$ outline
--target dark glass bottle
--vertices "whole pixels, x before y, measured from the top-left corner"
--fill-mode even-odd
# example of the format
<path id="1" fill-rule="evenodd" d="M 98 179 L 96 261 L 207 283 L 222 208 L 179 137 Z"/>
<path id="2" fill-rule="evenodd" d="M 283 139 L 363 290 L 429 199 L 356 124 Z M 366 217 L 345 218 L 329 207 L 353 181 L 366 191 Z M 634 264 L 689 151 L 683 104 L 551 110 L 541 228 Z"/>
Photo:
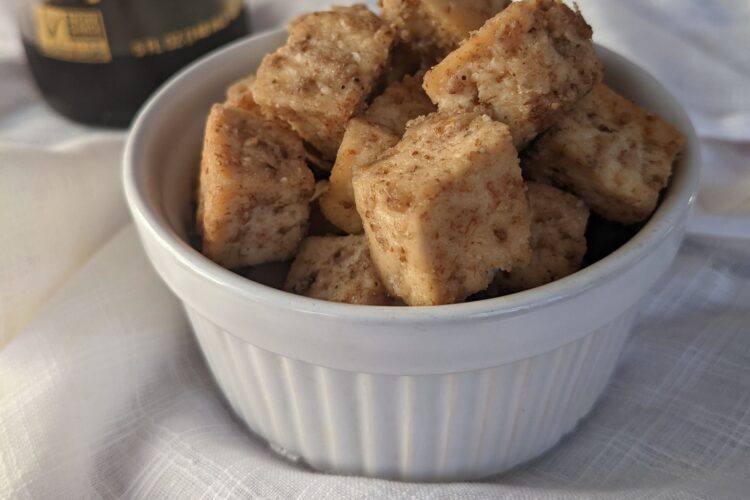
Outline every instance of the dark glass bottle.
<path id="1" fill-rule="evenodd" d="M 50 106 L 70 119 L 87 124 L 120 127 L 127 127 L 137 110 L 153 91 L 171 75 L 196 58 L 247 33 L 247 21 L 243 0 L 31 0 L 24 3 L 20 15 L 23 42 L 32 74 L 42 94 Z"/>

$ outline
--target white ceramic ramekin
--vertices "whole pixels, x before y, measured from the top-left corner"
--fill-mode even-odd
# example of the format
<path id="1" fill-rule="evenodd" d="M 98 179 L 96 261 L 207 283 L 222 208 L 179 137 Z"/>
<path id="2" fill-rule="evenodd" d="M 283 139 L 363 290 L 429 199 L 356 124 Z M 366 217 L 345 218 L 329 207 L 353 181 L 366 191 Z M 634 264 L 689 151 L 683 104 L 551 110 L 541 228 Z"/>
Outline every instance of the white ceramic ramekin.
<path id="1" fill-rule="evenodd" d="M 552 284 L 502 298 L 448 306 L 410 308 L 359 306 L 326 302 L 289 294 L 247 280 L 210 262 L 185 241 L 192 219 L 190 196 L 197 167 L 205 117 L 212 102 L 220 101 L 228 84 L 254 71 L 263 56 L 283 42 L 286 33 L 278 31 L 240 41 L 193 64 L 162 88 L 142 110 L 133 127 L 124 155 L 124 180 L 128 202 L 150 260 L 167 285 L 182 300 L 210 368 L 232 408 L 252 430 L 276 446 L 322 470 L 382 477 L 427 480 L 471 479 L 501 472 L 550 448 L 588 412 L 606 384 L 632 325 L 637 302 L 668 268 L 680 244 L 688 211 L 696 192 L 700 159 L 693 127 L 683 110 L 664 88 L 641 69 L 607 49 L 600 49 L 610 86 L 670 120 L 688 136 L 687 147 L 661 205 L 650 221 L 634 238 L 611 255 L 580 272 Z"/>

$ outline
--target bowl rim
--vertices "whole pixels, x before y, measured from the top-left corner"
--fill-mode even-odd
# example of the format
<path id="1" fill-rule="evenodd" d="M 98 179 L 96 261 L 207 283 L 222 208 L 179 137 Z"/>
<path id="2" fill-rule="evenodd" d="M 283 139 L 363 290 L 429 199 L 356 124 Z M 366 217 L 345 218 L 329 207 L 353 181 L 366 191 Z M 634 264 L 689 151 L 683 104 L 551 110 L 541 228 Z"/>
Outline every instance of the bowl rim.
<path id="1" fill-rule="evenodd" d="M 506 316 L 529 311 L 579 295 L 629 268 L 634 263 L 646 255 L 679 226 L 681 219 L 695 202 L 700 170 L 700 153 L 694 128 L 685 110 L 666 88 L 644 69 L 615 51 L 596 44 L 596 50 L 607 58 L 615 60 L 659 90 L 678 119 L 676 124 L 687 139 L 681 162 L 671 177 L 662 200 L 646 224 L 628 241 L 606 257 L 566 277 L 539 287 L 496 298 L 454 304 L 431 306 L 377 306 L 340 303 L 306 297 L 263 285 L 222 267 L 201 254 L 177 233 L 146 194 L 144 161 L 138 156 L 143 144 L 149 140 L 148 125 L 153 116 L 160 114 L 167 97 L 204 70 L 204 66 L 220 60 L 233 51 L 247 49 L 262 40 L 280 37 L 287 30 L 280 28 L 242 38 L 197 60 L 172 77 L 149 99 L 136 116 L 126 142 L 123 155 L 123 180 L 126 199 L 132 214 L 151 235 L 180 265 L 201 278 L 245 299 L 279 309 L 289 309 L 302 313 L 338 317 L 342 316 L 361 322 L 381 322 L 385 320 L 406 323 L 442 322 L 467 318 Z"/>

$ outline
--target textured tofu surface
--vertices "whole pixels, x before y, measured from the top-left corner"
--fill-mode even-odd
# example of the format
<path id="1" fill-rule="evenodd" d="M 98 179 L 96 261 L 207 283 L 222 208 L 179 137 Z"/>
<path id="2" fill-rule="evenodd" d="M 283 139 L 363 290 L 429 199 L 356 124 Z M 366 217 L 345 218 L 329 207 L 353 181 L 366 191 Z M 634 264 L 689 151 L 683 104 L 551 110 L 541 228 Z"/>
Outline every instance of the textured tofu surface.
<path id="1" fill-rule="evenodd" d="M 516 151 L 506 126 L 478 113 L 450 112 L 433 114 L 412 120 L 400 142 L 377 161 L 366 168 L 354 169 L 353 184 L 357 209 L 362 219 L 373 260 L 387 290 L 409 305 L 433 305 L 460 302 L 471 294 L 486 289 L 498 269 L 511 270 L 528 262 L 531 253 L 529 245 L 530 225 L 527 202 Z"/>
<path id="2" fill-rule="evenodd" d="M 309 237 L 305 239 L 286 279 L 284 287 L 287 291 L 314 298 L 354 304 L 383 305 L 389 304 L 389 299 L 372 263 L 366 239 L 362 234 L 351 236 L 335 236 Z"/>
<path id="3" fill-rule="evenodd" d="M 573 107 L 602 77 L 602 70 L 591 41 L 592 31 L 580 14 L 573 11 L 559 0 L 522 0 L 511 5 L 487 22 L 457 49 L 451 53 L 424 76 L 424 89 L 440 109 L 477 109 L 508 125 L 519 150 Z"/>
<path id="4" fill-rule="evenodd" d="M 531 261 L 528 265 L 516 268 L 509 272 L 498 272 L 488 293 L 493 296 L 516 292 L 536 287 L 559 279 L 579 270 L 587 248 L 585 233 L 589 215 L 589 211 L 583 201 L 574 196 L 548 185 L 532 182 L 527 184 L 527 197 L 529 202 L 531 221 Z"/>
<path id="5" fill-rule="evenodd" d="M 350 234 L 358 234 L 363 232 L 361 219 L 356 209 L 352 181 L 352 171 L 359 167 L 365 167 L 373 162 L 387 150 L 398 142 L 399 136 L 388 129 L 360 118 L 354 118 L 349 122 L 331 174 L 329 190 L 322 196 L 319 202 L 321 210 L 327 219 L 337 227 Z"/>
<path id="6" fill-rule="evenodd" d="M 471 32 L 482 26 L 485 21 L 507 6 L 511 0 L 380 0 L 382 16 L 397 29 L 401 38 L 409 43 L 417 51 L 432 59 L 440 58 L 456 48 Z"/>
<path id="7" fill-rule="evenodd" d="M 329 11 L 312 13 L 299 17 L 290 23 L 287 43 L 275 52 L 266 56 L 259 67 L 253 93 L 255 100 L 269 113 L 289 123 L 296 132 L 327 158 L 334 159 L 348 119 L 363 110 L 366 99 L 387 63 L 390 50 L 395 41 L 395 33 L 362 4 L 350 7 L 336 7 Z"/>
<path id="8" fill-rule="evenodd" d="M 574 110 L 560 120 L 527 151 L 524 160 L 525 173 L 531 178 L 556 185 L 575 194 L 584 200 L 592 210 L 607 219 L 626 224 L 638 222 L 647 218 L 655 209 L 660 191 L 667 185 L 676 156 L 685 142 L 681 133 L 656 115 L 645 110 L 601 84 L 596 87 Z"/>
<path id="9" fill-rule="evenodd" d="M 226 104 L 244 109 L 248 111 L 260 114 L 261 112 L 253 97 L 253 88 L 256 78 L 257 77 L 253 74 L 234 83 L 227 89 L 226 96 Z"/>
<path id="10" fill-rule="evenodd" d="M 407 75 L 400 81 L 390 83 L 380 96 L 376 97 L 361 118 L 353 118 L 348 124 L 330 176 L 331 188 L 320 200 L 321 210 L 328 220 L 342 230 L 350 234 L 360 234 L 363 230 L 361 220 L 356 210 L 351 178 L 353 169 L 366 166 L 373 162 L 386 150 L 396 144 L 405 130 L 407 122 L 419 116 L 431 113 L 436 109 L 421 87 L 421 77 Z"/>
<path id="11" fill-rule="evenodd" d="M 253 94 L 256 78 L 255 74 L 249 76 L 234 83 L 227 90 L 225 104 L 229 106 L 239 107 L 258 116 L 274 122 L 279 126 L 290 127 L 287 123 L 275 118 L 268 113 L 263 113 L 264 109 L 255 101 Z M 320 153 L 308 144 L 305 144 L 306 158 L 307 163 L 322 172 L 330 171 L 332 167 L 332 161 L 324 159 Z"/>
<path id="12" fill-rule="evenodd" d="M 407 122 L 417 117 L 435 112 L 436 108 L 424 91 L 421 86 L 422 81 L 421 76 L 406 75 L 401 81 L 394 82 L 387 86 L 382 94 L 375 98 L 364 114 L 365 118 L 374 123 L 389 129 L 401 136 L 405 130 Z"/>
<path id="13" fill-rule="evenodd" d="M 313 193 L 314 178 L 304 161 L 304 150 L 301 139 L 286 127 L 236 107 L 217 105 L 211 109 L 206 126 L 199 178 L 197 226 L 202 236 L 202 251 L 209 258 L 227 268 L 235 268 L 273 261 L 282 261 L 292 257 L 307 229 L 310 199 Z"/>

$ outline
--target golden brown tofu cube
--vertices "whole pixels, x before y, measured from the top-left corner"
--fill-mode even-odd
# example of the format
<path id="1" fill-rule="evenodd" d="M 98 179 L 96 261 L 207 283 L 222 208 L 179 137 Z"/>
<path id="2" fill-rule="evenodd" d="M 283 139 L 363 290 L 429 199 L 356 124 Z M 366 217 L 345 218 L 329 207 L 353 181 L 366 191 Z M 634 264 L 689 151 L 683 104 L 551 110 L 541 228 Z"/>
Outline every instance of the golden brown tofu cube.
<path id="1" fill-rule="evenodd" d="M 361 166 L 366 166 L 373 162 L 387 150 L 398 142 L 400 136 L 385 128 L 360 118 L 353 118 L 348 125 L 331 174 L 329 190 L 321 197 L 319 202 L 321 210 L 327 219 L 337 227 L 350 234 L 357 234 L 363 231 L 361 219 L 356 209 L 352 184 L 352 171 Z"/>
<path id="2" fill-rule="evenodd" d="M 197 224 L 203 240 L 203 254 L 226 268 L 235 268 L 274 261 L 282 261 L 292 256 L 306 232 L 314 181 L 312 173 L 304 162 L 304 150 L 301 139 L 288 128 L 238 108 L 216 104 L 211 110 L 206 125 L 199 180 L 199 203 Z"/>
<path id="3" fill-rule="evenodd" d="M 625 224 L 635 223 L 647 219 L 655 209 L 660 191 L 667 185 L 674 161 L 684 143 L 682 134 L 665 121 L 619 95 L 601 83 L 569 113 L 559 121 L 528 150 L 524 159 L 524 170 L 530 178 L 556 185 L 582 198 L 592 210 L 607 219 Z"/>
<path id="4" fill-rule="evenodd" d="M 374 123 L 389 129 L 401 136 L 405 130 L 407 122 L 417 117 L 435 112 L 436 108 L 424 91 L 421 86 L 421 75 L 416 76 L 406 75 L 402 80 L 388 85 L 382 94 L 375 98 L 364 114 L 365 118 Z"/>
<path id="5" fill-rule="evenodd" d="M 290 292 L 318 299 L 355 304 L 380 305 L 389 305 L 389 299 L 372 263 L 366 239 L 362 234 L 353 236 L 335 236 L 309 237 L 305 239 L 286 279 L 284 289 Z"/>
<path id="6" fill-rule="evenodd" d="M 333 159 L 341 142 L 347 120 L 363 110 L 366 99 L 387 63 L 390 50 L 395 41 L 395 33 L 362 4 L 350 7 L 336 7 L 329 11 L 313 13 L 301 16 L 290 23 L 287 43 L 272 54 L 266 56 L 259 67 L 253 93 L 256 102 L 263 107 L 265 112 L 285 121 L 326 158 Z"/>
<path id="7" fill-rule="evenodd" d="M 483 25 L 486 20 L 502 10 L 509 4 L 511 0 L 381 0 L 382 17 L 392 24 L 398 31 L 401 38 L 411 44 L 415 50 L 432 59 L 439 59 L 457 47 L 470 33 Z"/>
<path id="8" fill-rule="evenodd" d="M 258 105 L 253 96 L 253 89 L 256 79 L 256 75 L 251 75 L 234 83 L 227 89 L 225 105 L 239 107 L 260 117 L 263 117 L 270 121 L 274 121 L 276 125 L 290 127 L 284 122 L 274 118 L 267 113 L 263 113 L 263 109 Z M 333 163 L 328 160 L 323 159 L 319 152 L 318 152 L 308 144 L 305 144 L 306 156 L 306 161 L 315 168 L 323 172 L 330 171 Z"/>
<path id="9" fill-rule="evenodd" d="M 357 234 L 363 231 L 361 220 L 356 210 L 351 180 L 353 169 L 374 162 L 382 153 L 395 144 L 404 132 L 407 122 L 416 117 L 433 112 L 435 107 L 421 88 L 421 77 L 406 75 L 403 80 L 390 84 L 381 95 L 374 99 L 362 118 L 353 118 L 348 124 L 331 173 L 331 188 L 327 194 L 321 198 L 320 207 L 325 216 L 335 225 L 349 234 Z"/>
<path id="10" fill-rule="evenodd" d="M 253 97 L 253 88 L 256 78 L 254 74 L 233 83 L 227 90 L 226 95 L 226 104 L 244 109 L 248 111 L 260 114 L 259 108 Z"/>
<path id="11" fill-rule="evenodd" d="M 494 296 L 521 291 L 543 285 L 571 274 L 579 270 L 587 248 L 585 233 L 589 215 L 589 211 L 583 201 L 574 196 L 548 185 L 532 182 L 527 184 L 527 196 L 529 203 L 531 219 L 531 261 L 528 265 L 516 268 L 509 272 L 502 271 L 498 273 L 488 291 L 490 296 Z"/>
<path id="12" fill-rule="evenodd" d="M 568 111 L 602 79 L 602 70 L 591 40 L 591 29 L 580 14 L 571 10 L 561 0 L 523 0 L 512 4 L 493 18 L 425 75 L 424 86 L 427 93 L 440 109 L 476 109 L 508 125 L 519 150 Z"/>
<path id="13" fill-rule="evenodd" d="M 374 263 L 389 294 L 402 298 L 408 305 L 433 305 L 460 302 L 473 293 L 486 289 L 498 269 L 511 270 L 528 262 L 530 226 L 528 207 L 516 151 L 507 126 L 492 120 L 487 116 L 469 112 L 440 112 L 411 121 L 402 140 L 375 163 L 354 170 L 353 183 L 357 209 L 362 219 Z"/>

